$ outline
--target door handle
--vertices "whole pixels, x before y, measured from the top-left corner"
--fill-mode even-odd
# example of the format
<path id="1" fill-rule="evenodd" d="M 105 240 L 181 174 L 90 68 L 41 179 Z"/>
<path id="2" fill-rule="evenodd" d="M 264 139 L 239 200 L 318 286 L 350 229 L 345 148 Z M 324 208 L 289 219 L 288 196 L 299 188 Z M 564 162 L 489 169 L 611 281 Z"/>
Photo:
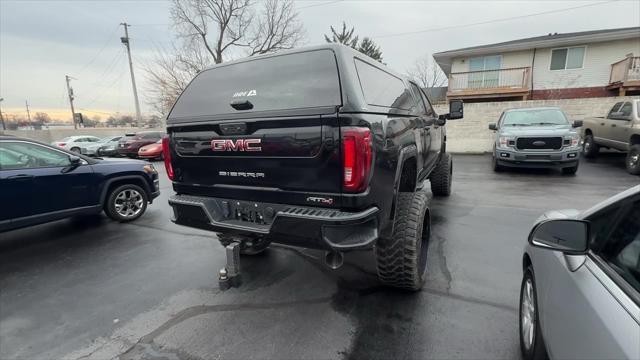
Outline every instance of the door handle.
<path id="1" fill-rule="evenodd" d="M 33 179 L 34 177 L 34 175 L 24 174 L 19 174 L 15 175 L 7 177 L 7 179 L 18 180 L 22 180 Z"/>
<path id="2" fill-rule="evenodd" d="M 603 126 L 606 124 L 603 122 L 601 123 L 599 124 Z"/>
<path id="3" fill-rule="evenodd" d="M 616 124 L 612 124 L 611 127 L 616 127 Z"/>

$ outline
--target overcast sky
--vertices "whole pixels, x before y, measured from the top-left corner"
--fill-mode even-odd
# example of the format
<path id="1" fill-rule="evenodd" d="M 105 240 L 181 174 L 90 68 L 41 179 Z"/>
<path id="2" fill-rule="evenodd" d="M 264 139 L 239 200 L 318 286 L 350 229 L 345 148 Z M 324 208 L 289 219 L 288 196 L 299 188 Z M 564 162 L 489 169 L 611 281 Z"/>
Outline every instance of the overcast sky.
<path id="1" fill-rule="evenodd" d="M 65 87 L 65 74 L 76 77 L 72 82 L 76 96 L 76 108 L 86 113 L 92 111 L 103 112 L 103 118 L 114 112 L 129 113 L 134 109 L 131 85 L 124 48 L 119 39 L 123 31 L 119 23 L 125 21 L 131 24 L 130 33 L 133 58 L 143 112 L 152 111 L 145 101 L 144 66 L 152 60 L 157 49 L 170 45 L 173 39 L 169 16 L 170 2 L 163 1 L 54 1 L 0 0 L 0 94 L 3 112 L 24 115 L 24 102 L 28 99 L 32 112 L 47 111 L 56 117 L 67 118 L 69 113 Z M 337 1 L 320 0 L 316 1 L 296 1 L 300 18 L 306 28 L 306 45 L 321 43 L 330 25 L 338 26 L 343 20 L 355 28 L 358 35 L 371 37 L 381 46 L 385 63 L 399 72 L 405 72 L 418 57 L 435 52 L 547 34 L 636 26 L 640 26 L 640 0 L 600 1 L 390 1 L 354 0 Z M 547 12 L 541 15 L 469 26 L 463 25 Z"/>

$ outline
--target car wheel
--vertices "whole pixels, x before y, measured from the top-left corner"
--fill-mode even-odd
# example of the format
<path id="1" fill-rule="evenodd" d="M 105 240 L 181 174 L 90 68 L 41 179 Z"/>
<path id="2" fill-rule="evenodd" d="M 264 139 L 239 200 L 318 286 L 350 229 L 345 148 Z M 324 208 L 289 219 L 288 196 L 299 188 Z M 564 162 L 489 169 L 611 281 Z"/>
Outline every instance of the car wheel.
<path id="1" fill-rule="evenodd" d="M 496 172 L 500 172 L 504 170 L 504 167 L 498 164 L 498 162 L 495 156 L 495 154 L 492 158 L 492 163 L 493 171 Z"/>
<path id="2" fill-rule="evenodd" d="M 270 245 L 270 241 L 267 241 L 264 237 L 258 236 L 249 236 L 237 235 L 225 234 L 217 233 L 218 239 L 222 246 L 225 247 L 229 245 L 233 242 L 240 242 L 240 254 L 245 255 L 256 255 L 261 253 L 265 251 Z"/>
<path id="3" fill-rule="evenodd" d="M 587 134 L 589 135 L 586 135 L 583 143 L 583 147 L 582 151 L 584 156 L 588 158 L 595 158 L 597 155 L 599 151 L 599 146 L 595 141 L 592 134 Z"/>
<path id="4" fill-rule="evenodd" d="M 568 167 L 562 168 L 562 174 L 567 175 L 575 175 L 578 169 L 578 164 L 576 164 L 576 165 L 572 167 Z"/>
<path id="5" fill-rule="evenodd" d="M 640 175 L 640 145 L 632 145 L 629 149 L 626 159 L 626 165 L 627 171 L 631 174 L 636 175 Z"/>
<path id="6" fill-rule="evenodd" d="M 537 303 L 537 294 L 533 269 L 530 265 L 525 271 L 522 281 L 520 295 L 519 321 L 520 345 L 523 360 L 537 360 L 548 359 L 543 339 L 540 328 L 539 317 L 539 313 Z"/>
<path id="7" fill-rule="evenodd" d="M 452 182 L 452 171 L 453 167 L 451 155 L 447 153 L 443 153 L 438 163 L 430 176 L 431 190 L 434 196 L 448 196 L 451 194 Z"/>
<path id="8" fill-rule="evenodd" d="M 421 289 L 425 280 L 427 256 L 430 236 L 430 220 L 428 195 L 423 191 L 418 191 L 414 193 L 399 192 L 393 231 L 391 238 L 378 240 L 375 250 L 377 261 L 377 270 L 379 279 L 384 285 L 415 291 Z"/>
<path id="9" fill-rule="evenodd" d="M 123 222 L 127 222 L 135 220 L 141 216 L 146 210 L 148 203 L 147 193 L 139 186 L 132 184 L 126 184 L 117 187 L 110 192 L 107 197 L 107 201 L 105 205 L 105 212 L 112 220 Z"/>
<path id="10" fill-rule="evenodd" d="M 73 147 L 69 150 L 72 152 L 77 153 L 81 153 L 81 151 L 79 147 Z"/>

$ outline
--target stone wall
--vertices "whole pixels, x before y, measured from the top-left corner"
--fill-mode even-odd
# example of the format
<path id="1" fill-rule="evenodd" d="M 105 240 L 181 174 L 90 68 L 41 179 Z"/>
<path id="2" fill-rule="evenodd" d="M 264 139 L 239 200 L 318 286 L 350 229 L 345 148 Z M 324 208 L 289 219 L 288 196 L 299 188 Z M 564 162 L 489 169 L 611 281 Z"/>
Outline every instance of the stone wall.
<path id="1" fill-rule="evenodd" d="M 452 120 L 447 122 L 447 147 L 450 152 L 457 153 L 478 153 L 489 152 L 493 150 L 494 133 L 488 129 L 488 123 L 496 122 L 503 111 L 512 108 L 537 107 L 560 107 L 567 115 L 570 121 L 583 119 L 590 117 L 605 116 L 615 102 L 640 98 L 636 97 L 615 97 L 548 100 L 514 101 L 478 103 L 468 103 L 464 105 L 464 118 L 459 120 Z M 435 105 L 436 112 L 440 114 L 448 112 L 448 105 Z"/>
<path id="2" fill-rule="evenodd" d="M 91 135 L 99 137 L 104 137 L 120 135 L 127 133 L 132 133 L 138 131 L 165 131 L 165 129 L 147 129 L 125 128 L 83 128 L 81 129 L 60 129 L 38 130 L 26 130 L 4 131 L 0 130 L 0 134 L 12 135 L 32 139 L 46 143 L 51 143 L 62 139 L 69 136 L 82 135 Z"/>

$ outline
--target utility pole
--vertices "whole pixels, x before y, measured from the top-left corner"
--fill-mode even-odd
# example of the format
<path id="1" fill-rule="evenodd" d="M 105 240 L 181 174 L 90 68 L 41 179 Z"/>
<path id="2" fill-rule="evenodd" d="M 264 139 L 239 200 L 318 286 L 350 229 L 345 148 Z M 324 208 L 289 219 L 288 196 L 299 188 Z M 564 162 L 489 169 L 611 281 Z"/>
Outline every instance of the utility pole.
<path id="1" fill-rule="evenodd" d="M 76 120 L 74 107 L 73 103 L 74 97 L 73 90 L 70 85 L 70 80 L 74 78 L 67 75 L 65 75 L 67 89 L 72 115 L 72 121 L 74 125 L 74 129 L 77 129 L 77 124 Z"/>
<path id="2" fill-rule="evenodd" d="M 28 100 L 25 100 L 26 110 L 28 118 L 29 124 L 31 124 L 30 112 L 29 107 Z"/>
<path id="3" fill-rule="evenodd" d="M 2 116 L 1 106 L 1 102 L 5 99 L 1 98 L 0 99 L 0 122 L 2 126 L 2 130 L 6 130 L 6 128 L 3 115 Z"/>
<path id="4" fill-rule="evenodd" d="M 125 46 L 127 51 L 129 63 L 131 79 L 132 83 L 134 99 L 135 103 L 136 115 L 136 124 L 139 128 L 141 121 L 141 116 L 139 103 L 136 85 L 130 49 L 130 39 L 128 33 L 128 29 L 131 25 L 124 22 L 120 24 L 124 27 L 125 36 L 121 37 L 121 41 Z"/>

